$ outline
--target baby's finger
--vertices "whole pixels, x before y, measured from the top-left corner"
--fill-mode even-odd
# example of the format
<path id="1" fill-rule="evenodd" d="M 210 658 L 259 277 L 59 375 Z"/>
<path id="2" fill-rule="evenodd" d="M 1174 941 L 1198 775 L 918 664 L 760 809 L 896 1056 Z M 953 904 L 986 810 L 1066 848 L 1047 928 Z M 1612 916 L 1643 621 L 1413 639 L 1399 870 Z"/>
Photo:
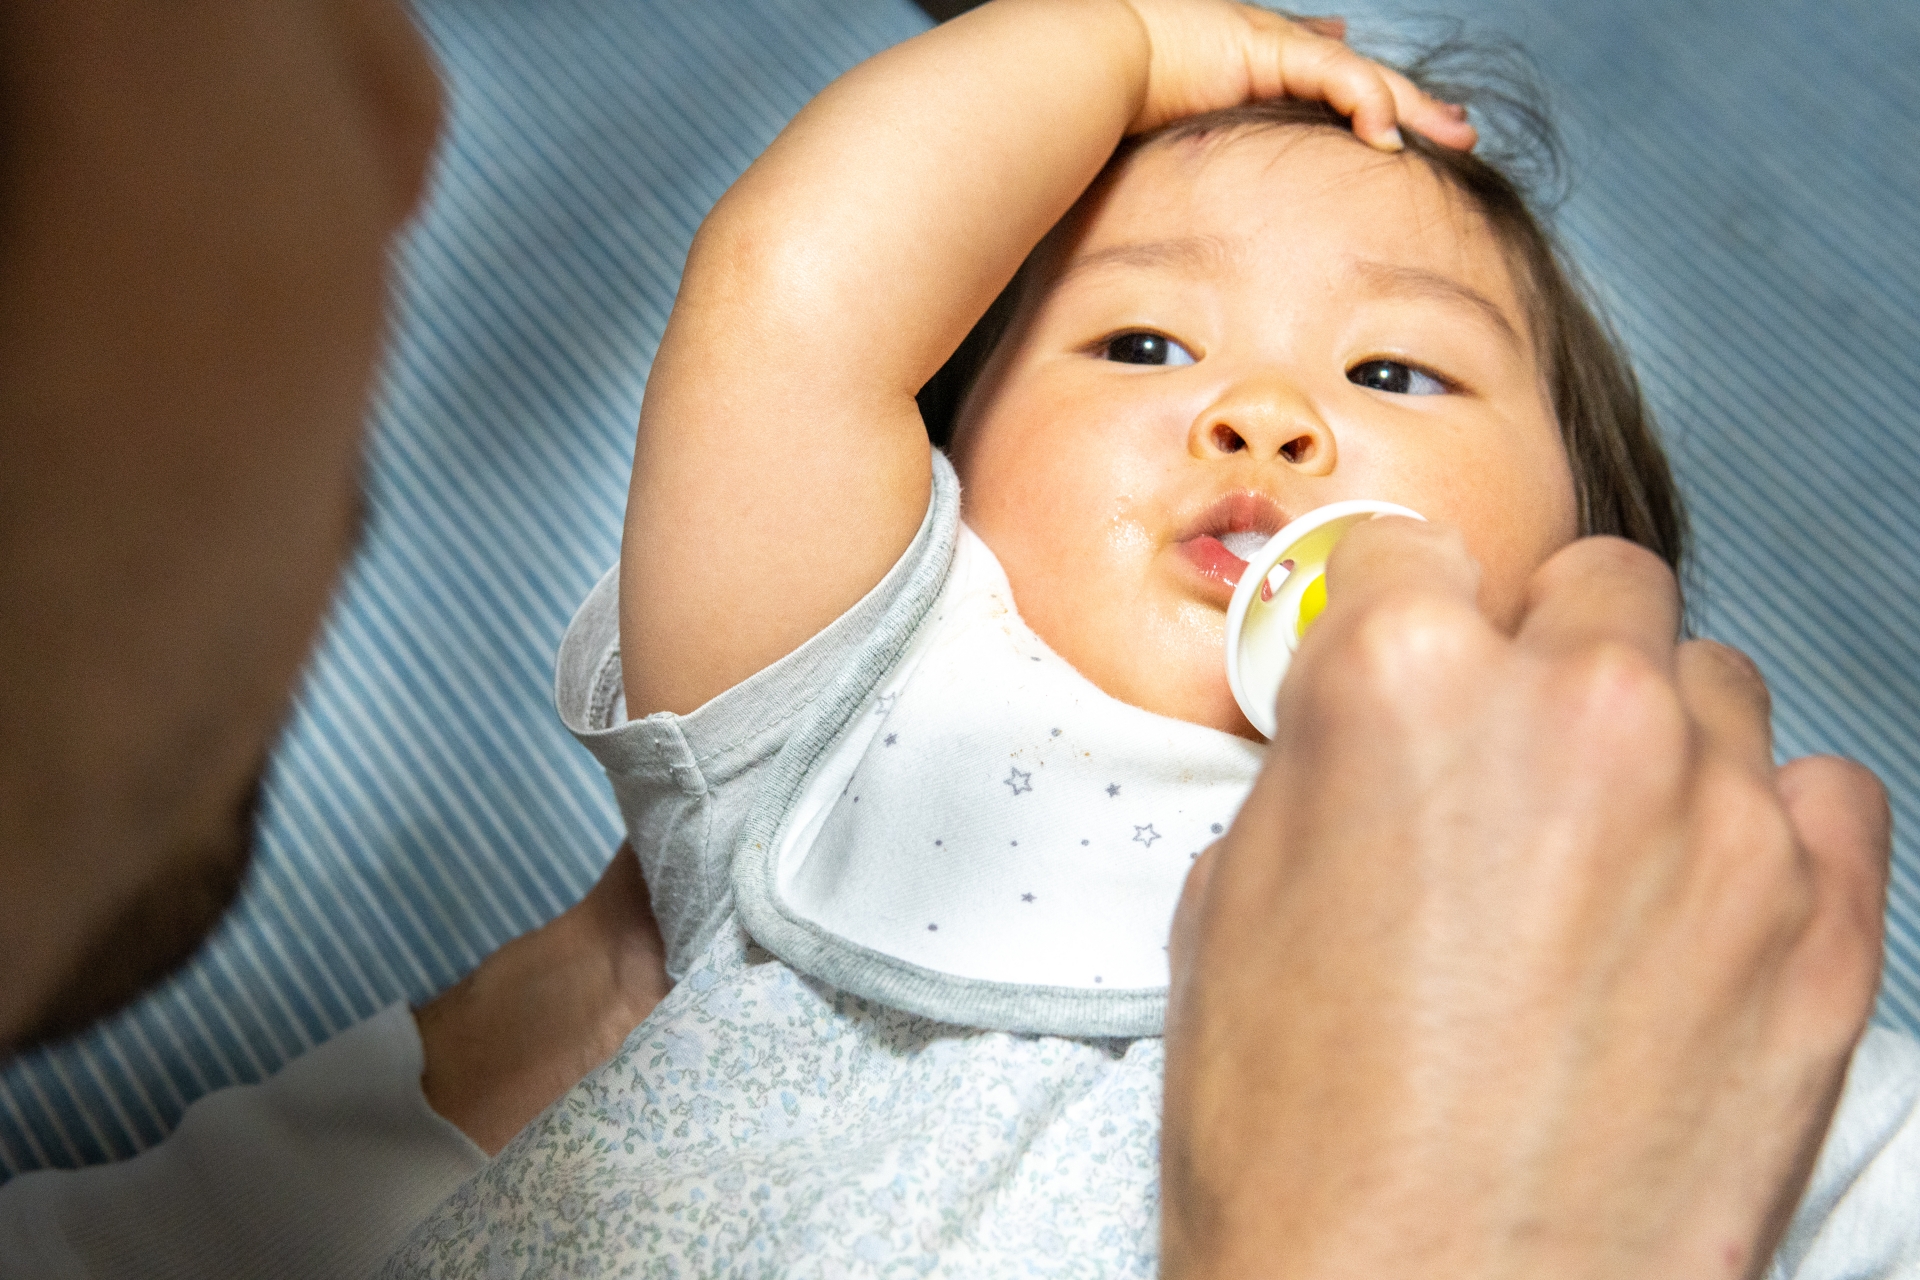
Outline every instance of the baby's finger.
<path id="1" fill-rule="evenodd" d="M 1290 97 L 1324 100 L 1352 121 L 1353 131 L 1357 138 L 1383 151 L 1399 151 L 1405 144 L 1397 126 L 1398 106 L 1384 69 L 1332 39 L 1309 36 L 1289 40 L 1282 46 L 1280 70 L 1285 92 Z"/>
<path id="2" fill-rule="evenodd" d="M 1346 18 L 1335 15 L 1315 16 L 1290 15 L 1290 20 L 1315 34 L 1331 40 L 1344 42 L 1347 31 Z"/>
<path id="3" fill-rule="evenodd" d="M 1283 47 L 1281 70 L 1287 94 L 1296 98 L 1322 98 L 1351 119 L 1355 135 L 1376 148 L 1396 152 L 1404 143 L 1397 125 L 1404 124 L 1443 146 L 1464 150 L 1477 143 L 1477 132 L 1461 107 L 1435 99 L 1402 75 L 1356 53 L 1334 39 L 1322 35 L 1318 38 L 1294 39 Z"/>
<path id="4" fill-rule="evenodd" d="M 1383 73 L 1394 98 L 1397 117 L 1401 123 L 1443 146 L 1458 150 L 1470 150 L 1478 141 L 1477 129 L 1468 121 L 1465 107 L 1434 98 L 1397 71 L 1383 68 Z"/>

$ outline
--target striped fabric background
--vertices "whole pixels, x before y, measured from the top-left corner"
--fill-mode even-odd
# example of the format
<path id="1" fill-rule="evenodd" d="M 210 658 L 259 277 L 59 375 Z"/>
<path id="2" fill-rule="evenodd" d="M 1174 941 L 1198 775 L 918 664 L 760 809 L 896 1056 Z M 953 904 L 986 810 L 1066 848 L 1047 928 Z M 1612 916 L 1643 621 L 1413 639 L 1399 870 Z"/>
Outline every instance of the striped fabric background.
<path id="1" fill-rule="evenodd" d="M 619 839 L 616 813 L 589 759 L 564 736 L 549 708 L 550 658 L 572 608 L 616 554 L 633 420 L 686 246 L 703 211 L 794 110 L 840 69 L 925 25 L 906 0 L 426 0 L 419 11 L 448 73 L 455 110 L 433 204 L 401 254 L 401 312 L 370 460 L 374 521 L 274 768 L 263 857 L 240 909 L 186 973 L 95 1033 L 0 1074 L 0 1174 L 122 1157 L 161 1138 L 190 1101 L 213 1087 L 255 1078 L 393 1000 L 429 997 L 501 942 L 557 913 L 590 883 Z M 1866 760 L 1890 782 L 1903 829 L 1920 815 L 1920 521 L 1907 496 L 1920 492 L 1920 221 L 1920 7 L 1891 0 L 1631 0 L 1575 6 L 1539 0 L 1469 0 L 1454 11 L 1526 42 L 1557 92 L 1578 165 L 1563 227 L 1628 337 L 1663 419 L 1697 518 L 1701 629 L 1755 652 L 1775 686 L 1781 752 L 1840 750 Z M 1902 834 L 1881 1020 L 1920 1032 L 1920 856 Z"/>

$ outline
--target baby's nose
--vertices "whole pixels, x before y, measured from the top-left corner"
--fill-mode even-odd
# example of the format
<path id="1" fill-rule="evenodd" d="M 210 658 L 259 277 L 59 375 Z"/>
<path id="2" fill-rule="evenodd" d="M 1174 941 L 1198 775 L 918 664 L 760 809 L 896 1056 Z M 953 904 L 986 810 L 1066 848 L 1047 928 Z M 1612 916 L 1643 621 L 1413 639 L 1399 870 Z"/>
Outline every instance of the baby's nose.
<path id="1" fill-rule="evenodd" d="M 1291 386 L 1269 378 L 1232 387 L 1197 418 L 1189 437 L 1190 452 L 1199 459 L 1249 454 L 1255 462 L 1276 459 L 1316 475 L 1330 473 L 1336 461 L 1335 436 L 1309 401 Z"/>

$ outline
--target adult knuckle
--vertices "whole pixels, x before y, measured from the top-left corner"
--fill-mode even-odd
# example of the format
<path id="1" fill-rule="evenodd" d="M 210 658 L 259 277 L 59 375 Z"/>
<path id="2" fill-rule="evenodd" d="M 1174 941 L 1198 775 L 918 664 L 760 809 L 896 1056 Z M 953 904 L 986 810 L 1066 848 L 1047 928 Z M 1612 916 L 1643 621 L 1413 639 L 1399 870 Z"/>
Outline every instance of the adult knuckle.
<path id="1" fill-rule="evenodd" d="M 1828 766 L 1833 772 L 1837 781 L 1860 805 L 1872 808 L 1877 817 L 1890 819 L 1890 797 L 1884 782 L 1873 770 L 1864 764 L 1848 758 L 1835 756 L 1828 758 Z"/>
<path id="2" fill-rule="evenodd" d="M 1742 650 L 1714 640 L 1703 639 L 1689 642 L 1686 647 L 1696 651 L 1707 660 L 1713 663 L 1730 680 L 1747 682 L 1764 689 L 1765 685 L 1764 677 L 1757 663 Z"/>
<path id="3" fill-rule="evenodd" d="M 1469 641 L 1475 617 L 1458 603 L 1433 595 L 1402 593 L 1377 601 L 1356 620 L 1349 650 L 1365 672 L 1390 684 L 1425 683 L 1436 669 L 1443 669 L 1455 660 Z"/>
<path id="4" fill-rule="evenodd" d="M 1560 660 L 1555 682 L 1569 715 L 1577 722 L 1619 725 L 1625 730 L 1669 736 L 1685 724 L 1677 693 L 1669 676 L 1643 649 L 1620 639 L 1600 639 L 1587 644 Z"/>
<path id="5" fill-rule="evenodd" d="M 1598 535 L 1583 540 L 1580 546 L 1597 567 L 1608 568 L 1620 572 L 1672 580 L 1673 573 L 1670 567 L 1657 553 L 1642 545 L 1614 535 Z"/>
<path id="6" fill-rule="evenodd" d="M 1734 647 L 1711 640 L 1688 641 L 1682 648 L 1688 660 L 1705 664 L 1712 672 L 1717 683 L 1763 710 L 1771 707 L 1770 692 L 1760 667 L 1749 655 Z"/>
<path id="7" fill-rule="evenodd" d="M 1556 553 L 1538 570 L 1537 579 L 1544 590 L 1585 590 L 1596 580 L 1633 583 L 1642 588 L 1677 596 L 1677 581 L 1670 566 L 1651 550 L 1622 538 L 1609 535 L 1583 537 Z"/>
<path id="8" fill-rule="evenodd" d="M 1793 963 L 1786 973 L 1784 998 L 1792 1043 L 1816 1055 L 1845 1055 L 1858 1039 L 1870 1015 L 1880 980 L 1883 955 L 1878 935 L 1842 926 L 1811 929 L 1797 948 Z"/>
<path id="9" fill-rule="evenodd" d="M 1713 864 L 1709 878 L 1715 900 L 1736 919 L 1748 922 L 1757 934 L 1783 942 L 1803 937 L 1814 918 L 1818 903 L 1811 866 L 1789 816 L 1771 784 L 1751 771 L 1726 762 L 1713 762 L 1704 767 L 1695 794 L 1701 828 L 1697 841 Z"/>

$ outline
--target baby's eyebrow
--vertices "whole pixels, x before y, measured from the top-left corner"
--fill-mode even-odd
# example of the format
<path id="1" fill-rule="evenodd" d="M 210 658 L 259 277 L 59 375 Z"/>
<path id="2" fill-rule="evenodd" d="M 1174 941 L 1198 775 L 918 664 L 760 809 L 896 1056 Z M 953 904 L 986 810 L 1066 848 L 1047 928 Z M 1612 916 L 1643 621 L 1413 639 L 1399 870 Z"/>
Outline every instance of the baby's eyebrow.
<path id="1" fill-rule="evenodd" d="M 1060 275 L 1061 282 L 1083 273 L 1114 265 L 1179 270 L 1199 274 L 1219 273 L 1231 267 L 1235 255 L 1232 246 L 1216 236 L 1190 236 L 1162 240 L 1129 242 L 1107 247 L 1075 258 Z"/>
<path id="2" fill-rule="evenodd" d="M 1361 261 L 1355 268 L 1379 292 L 1463 304 L 1478 312 L 1516 348 L 1524 349 L 1524 344 L 1511 321 L 1499 305 L 1475 288 L 1448 275 L 1420 267 L 1374 261 Z"/>

